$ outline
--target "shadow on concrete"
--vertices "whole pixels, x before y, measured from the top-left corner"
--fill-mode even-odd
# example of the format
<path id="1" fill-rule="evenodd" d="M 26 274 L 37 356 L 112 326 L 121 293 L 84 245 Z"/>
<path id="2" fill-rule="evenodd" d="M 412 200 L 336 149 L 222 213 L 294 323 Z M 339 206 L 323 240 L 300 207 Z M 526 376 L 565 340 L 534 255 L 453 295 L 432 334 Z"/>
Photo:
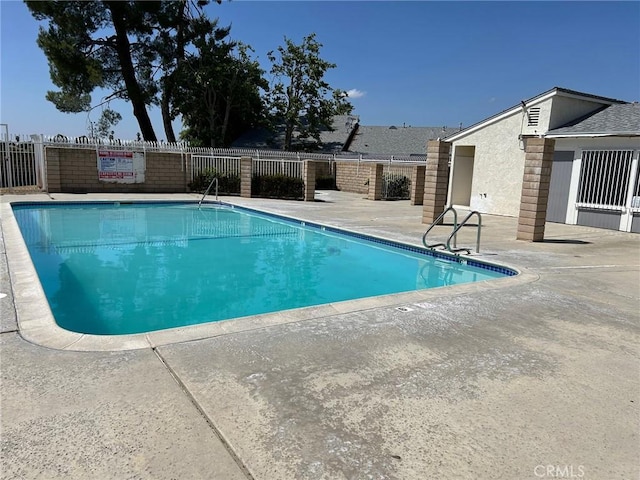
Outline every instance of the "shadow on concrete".
<path id="1" fill-rule="evenodd" d="M 592 242 L 580 240 L 568 239 L 544 239 L 539 243 L 561 244 L 572 244 L 579 245 L 588 244 L 592 244 Z"/>

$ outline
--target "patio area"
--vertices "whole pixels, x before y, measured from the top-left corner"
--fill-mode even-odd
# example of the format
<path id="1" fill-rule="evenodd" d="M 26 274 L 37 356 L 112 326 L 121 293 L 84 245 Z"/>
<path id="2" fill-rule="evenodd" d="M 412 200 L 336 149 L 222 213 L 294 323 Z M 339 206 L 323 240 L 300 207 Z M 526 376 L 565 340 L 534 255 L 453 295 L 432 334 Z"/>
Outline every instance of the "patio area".
<path id="1" fill-rule="evenodd" d="M 472 257 L 517 268 L 522 275 L 483 283 L 433 289 L 416 296 L 403 294 L 353 303 L 343 303 L 239 321 L 223 322 L 216 331 L 178 338 L 168 334 L 146 348 L 114 351 L 62 350 L 41 346 L 22 337 L 17 318 L 31 285 L 19 282 L 11 245 L 4 241 L 9 219 L 3 214 L 0 256 L 0 404 L 1 478 L 11 479 L 368 479 L 441 479 L 637 478 L 640 474 L 640 235 L 610 230 L 547 223 L 544 243 L 516 241 L 517 218 L 483 215 L 481 253 Z M 314 203 L 221 196 L 222 201 L 419 245 L 424 231 L 421 206 L 411 206 L 408 201 L 372 202 L 349 192 L 319 191 Z M 200 199 L 197 195 L 38 194 L 0 196 L 4 208 L 8 202 L 115 199 Z M 474 247 L 476 230 L 464 227 L 457 244 Z M 433 229 L 433 241 L 444 241 L 452 227 L 444 225 Z"/>

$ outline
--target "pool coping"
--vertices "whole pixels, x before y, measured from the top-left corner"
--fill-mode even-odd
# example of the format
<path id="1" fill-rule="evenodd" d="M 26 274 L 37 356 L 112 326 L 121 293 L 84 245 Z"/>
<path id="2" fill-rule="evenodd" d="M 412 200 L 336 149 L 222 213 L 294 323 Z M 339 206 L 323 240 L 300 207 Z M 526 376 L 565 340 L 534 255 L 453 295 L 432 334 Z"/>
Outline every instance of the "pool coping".
<path id="1" fill-rule="evenodd" d="M 35 344 L 53 349 L 75 351 L 116 351 L 155 348 L 160 346 L 203 339 L 297 322 L 313 320 L 377 308 L 424 308 L 423 304 L 444 294 L 463 294 L 486 290 L 493 290 L 536 281 L 540 276 L 512 266 L 475 259 L 473 261 L 515 271 L 516 275 L 470 283 L 331 303 L 276 312 L 136 334 L 111 336 L 84 334 L 69 331 L 58 326 L 51 311 L 29 253 L 13 213 L 12 204 L 85 203 L 112 203 L 118 200 L 89 201 L 85 199 L 57 200 L 52 198 L 48 200 L 21 201 L 15 200 L 0 203 L 0 218 L 5 239 L 5 245 L 10 281 L 14 299 L 18 331 L 25 340 Z M 335 226 L 282 215 L 262 210 L 236 205 L 231 200 L 226 204 L 237 208 L 266 214 L 293 221 L 301 221 L 314 226 L 320 226 L 370 239 L 374 236 Z M 420 245 L 410 245 L 391 238 L 375 235 L 384 241 L 422 249 Z M 134 203 L 176 203 L 182 200 L 135 200 Z M 440 252 L 436 256 L 473 259 Z M 184 203 L 198 203 L 187 199 Z"/>

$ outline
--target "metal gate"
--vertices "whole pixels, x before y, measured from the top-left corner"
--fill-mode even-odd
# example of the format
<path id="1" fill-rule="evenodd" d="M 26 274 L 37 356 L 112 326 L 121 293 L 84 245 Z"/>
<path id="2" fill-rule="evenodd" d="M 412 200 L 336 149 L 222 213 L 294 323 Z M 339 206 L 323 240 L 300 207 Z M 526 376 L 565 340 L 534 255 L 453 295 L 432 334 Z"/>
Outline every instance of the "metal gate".
<path id="1" fill-rule="evenodd" d="M 15 135 L 9 135 L 8 124 L 0 124 L 0 188 L 31 187 L 45 188 L 45 177 L 43 143 L 42 136 L 38 135 L 25 136 Z"/>

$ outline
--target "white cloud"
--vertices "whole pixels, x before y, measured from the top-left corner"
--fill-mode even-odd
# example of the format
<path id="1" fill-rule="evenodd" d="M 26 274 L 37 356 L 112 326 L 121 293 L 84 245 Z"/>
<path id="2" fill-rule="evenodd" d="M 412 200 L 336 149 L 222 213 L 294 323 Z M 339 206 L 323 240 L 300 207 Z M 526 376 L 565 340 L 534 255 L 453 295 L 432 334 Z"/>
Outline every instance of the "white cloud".
<path id="1" fill-rule="evenodd" d="M 366 93 L 357 89 L 351 89 L 346 92 L 348 96 L 348 98 L 354 99 L 363 97 Z"/>

